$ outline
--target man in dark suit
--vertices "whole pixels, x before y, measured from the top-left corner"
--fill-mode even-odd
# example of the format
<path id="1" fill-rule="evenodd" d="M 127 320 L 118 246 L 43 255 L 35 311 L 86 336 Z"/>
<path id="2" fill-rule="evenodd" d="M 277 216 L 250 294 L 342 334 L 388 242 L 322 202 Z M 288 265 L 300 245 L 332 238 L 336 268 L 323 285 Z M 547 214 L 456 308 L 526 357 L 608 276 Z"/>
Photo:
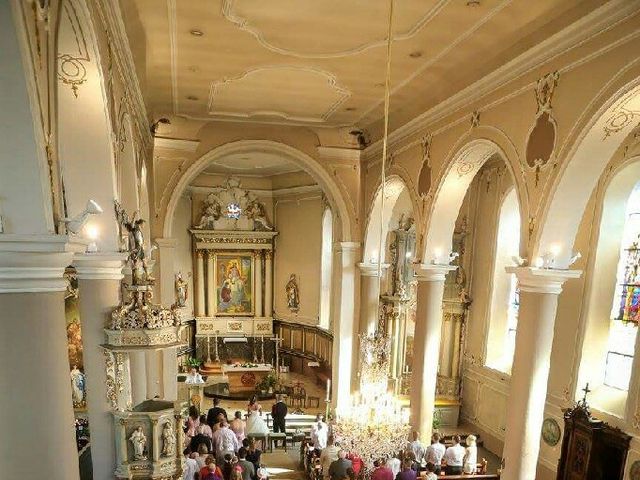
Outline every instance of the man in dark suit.
<path id="1" fill-rule="evenodd" d="M 285 418 L 288 412 L 287 406 L 283 399 L 282 395 L 278 394 L 276 398 L 276 403 L 272 406 L 273 429 L 274 433 L 286 433 Z"/>
<path id="2" fill-rule="evenodd" d="M 227 414 L 225 410 L 219 406 L 221 400 L 217 397 L 213 399 L 213 408 L 209 409 L 207 415 L 207 424 L 213 429 L 214 424 L 218 423 L 221 420 L 218 418 L 221 413 L 226 421 L 227 417 Z"/>

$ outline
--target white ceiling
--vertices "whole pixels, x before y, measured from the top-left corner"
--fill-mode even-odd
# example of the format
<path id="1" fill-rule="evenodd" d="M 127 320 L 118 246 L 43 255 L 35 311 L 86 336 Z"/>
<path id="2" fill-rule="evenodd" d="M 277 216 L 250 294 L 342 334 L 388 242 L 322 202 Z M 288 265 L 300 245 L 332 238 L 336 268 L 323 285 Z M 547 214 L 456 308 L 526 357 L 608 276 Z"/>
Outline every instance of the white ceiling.
<path id="1" fill-rule="evenodd" d="M 381 119 L 389 1 L 383 0 L 120 0 L 128 16 L 137 14 L 137 18 L 125 19 L 138 71 L 144 73 L 143 85 L 151 115 L 170 114 L 196 119 L 257 122 L 320 126 L 369 125 Z M 404 122 L 445 99 L 602 4 L 600 0 L 421 0 L 396 0 L 392 73 L 392 120 Z M 202 32 L 202 36 L 192 35 L 193 29 Z"/>

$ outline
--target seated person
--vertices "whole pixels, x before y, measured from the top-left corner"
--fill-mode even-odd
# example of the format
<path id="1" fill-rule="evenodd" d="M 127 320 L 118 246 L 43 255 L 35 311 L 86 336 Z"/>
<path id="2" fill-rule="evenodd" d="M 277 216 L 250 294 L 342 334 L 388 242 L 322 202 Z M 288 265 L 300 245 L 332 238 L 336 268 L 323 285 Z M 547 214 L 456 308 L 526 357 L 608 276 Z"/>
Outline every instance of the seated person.
<path id="1" fill-rule="evenodd" d="M 463 473 L 463 460 L 466 452 L 464 447 L 460 446 L 460 439 L 459 435 L 454 435 L 452 439 L 453 445 L 446 449 L 443 459 L 445 466 L 445 473 L 448 475 L 458 475 Z"/>
<path id="2" fill-rule="evenodd" d="M 426 467 L 426 473 L 425 480 L 437 480 L 437 474 L 435 473 L 436 467 L 432 462 L 427 462 Z"/>
<path id="3" fill-rule="evenodd" d="M 413 464 L 413 460 L 410 458 L 406 458 L 403 462 L 402 469 L 396 476 L 396 480 L 417 480 L 417 473 L 415 469 L 414 471 Z"/>

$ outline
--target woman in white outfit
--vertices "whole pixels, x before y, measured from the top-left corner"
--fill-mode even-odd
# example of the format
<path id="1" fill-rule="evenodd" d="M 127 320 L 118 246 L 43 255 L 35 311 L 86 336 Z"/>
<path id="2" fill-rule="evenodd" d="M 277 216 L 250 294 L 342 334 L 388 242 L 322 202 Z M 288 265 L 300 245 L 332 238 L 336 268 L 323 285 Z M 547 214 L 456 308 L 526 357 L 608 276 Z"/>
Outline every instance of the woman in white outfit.
<path id="1" fill-rule="evenodd" d="M 477 462 L 477 454 L 476 437 L 473 435 L 468 435 L 466 439 L 466 445 L 467 445 L 464 457 L 464 461 L 463 472 L 466 474 L 473 474 L 476 472 Z"/>
<path id="2" fill-rule="evenodd" d="M 254 435 L 267 435 L 270 431 L 267 424 L 262 417 L 262 408 L 258 403 L 255 394 L 251 399 L 248 406 L 248 414 L 246 422 L 245 433 L 247 437 Z"/>

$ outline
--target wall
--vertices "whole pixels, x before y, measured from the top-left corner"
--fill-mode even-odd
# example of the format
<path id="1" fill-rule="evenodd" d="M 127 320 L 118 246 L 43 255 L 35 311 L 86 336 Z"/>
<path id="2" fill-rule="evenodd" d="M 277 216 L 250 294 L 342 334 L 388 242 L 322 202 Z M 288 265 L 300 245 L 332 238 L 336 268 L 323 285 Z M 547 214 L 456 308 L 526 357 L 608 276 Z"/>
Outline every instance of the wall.
<path id="1" fill-rule="evenodd" d="M 193 317 L 194 307 L 194 274 L 192 248 L 191 235 L 189 231 L 192 224 L 192 198 L 188 195 L 183 195 L 180 199 L 176 210 L 174 222 L 175 228 L 175 233 L 174 237 L 176 241 L 174 267 L 175 273 L 182 272 L 182 278 L 188 281 L 187 313 L 189 317 Z"/>

